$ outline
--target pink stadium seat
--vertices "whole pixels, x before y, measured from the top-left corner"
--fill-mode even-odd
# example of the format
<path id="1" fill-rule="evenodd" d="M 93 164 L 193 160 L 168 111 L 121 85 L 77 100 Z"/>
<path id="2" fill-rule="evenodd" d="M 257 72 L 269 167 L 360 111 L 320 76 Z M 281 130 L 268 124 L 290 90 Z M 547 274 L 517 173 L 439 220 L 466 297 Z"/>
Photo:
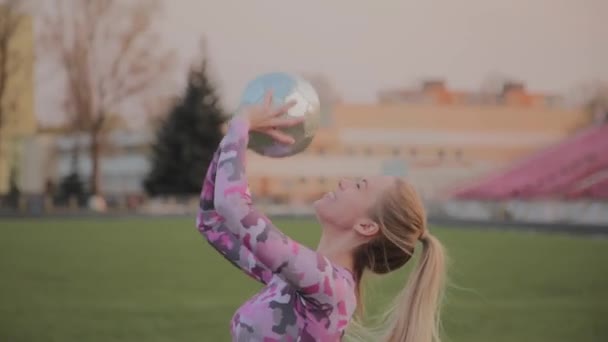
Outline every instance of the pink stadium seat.
<path id="1" fill-rule="evenodd" d="M 582 180 L 608 167 L 608 125 L 588 128 L 569 139 L 521 161 L 504 171 L 500 172 L 478 182 L 455 191 L 452 196 L 457 198 L 494 199 L 521 198 L 538 198 L 572 196 L 572 188 Z M 602 183 L 595 187 L 594 193 L 603 193 Z"/>
<path id="2" fill-rule="evenodd" d="M 596 199 L 608 199 L 608 167 L 604 168 L 604 169 L 597 172 L 581 181 L 573 186 L 567 194 L 567 197 L 571 199 L 587 198 Z"/>

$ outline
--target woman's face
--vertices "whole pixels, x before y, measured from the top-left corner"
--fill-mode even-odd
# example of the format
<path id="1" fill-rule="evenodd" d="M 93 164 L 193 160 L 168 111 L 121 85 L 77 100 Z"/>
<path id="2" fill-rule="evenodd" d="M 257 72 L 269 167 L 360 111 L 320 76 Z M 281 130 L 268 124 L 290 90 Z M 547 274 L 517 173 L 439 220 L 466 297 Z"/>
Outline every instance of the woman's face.
<path id="1" fill-rule="evenodd" d="M 363 219 L 368 219 L 368 212 L 385 191 L 395 184 L 395 178 L 390 176 L 373 176 L 375 177 L 362 178 L 357 180 L 347 179 L 342 179 L 335 190 L 327 193 L 320 199 L 314 203 L 314 208 L 319 219 L 324 227 L 331 227 L 332 229 L 347 230 L 351 230 Z"/>

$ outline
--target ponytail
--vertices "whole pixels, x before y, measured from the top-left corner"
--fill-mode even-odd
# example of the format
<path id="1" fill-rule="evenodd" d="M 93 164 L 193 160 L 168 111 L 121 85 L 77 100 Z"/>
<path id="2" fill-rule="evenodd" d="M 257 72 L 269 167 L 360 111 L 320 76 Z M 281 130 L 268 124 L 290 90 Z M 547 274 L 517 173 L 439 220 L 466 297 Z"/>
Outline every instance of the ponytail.
<path id="1" fill-rule="evenodd" d="M 396 180 L 397 186 L 388 191 L 371 210 L 369 215 L 372 220 L 378 223 L 381 233 L 378 237 L 358 247 L 354 252 L 354 271 L 357 283 L 358 310 L 349 330 L 348 335 L 352 341 L 414 342 L 440 342 L 440 311 L 446 278 L 446 261 L 443 245 L 428 230 L 423 203 L 413 187 L 401 180 Z M 418 241 L 423 245 L 417 264 L 412 271 L 404 288 L 397 296 L 390 309 L 379 317 L 374 317 L 374 323 L 370 328 L 363 319 L 363 308 L 364 302 L 361 283 L 362 278 L 367 271 L 376 274 L 385 274 L 403 267 L 414 254 Z"/>
<path id="2" fill-rule="evenodd" d="M 419 262 L 412 271 L 405 287 L 398 296 L 392 309 L 387 314 L 388 322 L 388 330 L 383 340 L 387 342 L 440 342 L 439 332 L 440 328 L 440 308 L 443 296 L 445 280 L 445 259 L 443 245 L 427 231 L 425 235 L 421 237 L 422 251 Z"/>

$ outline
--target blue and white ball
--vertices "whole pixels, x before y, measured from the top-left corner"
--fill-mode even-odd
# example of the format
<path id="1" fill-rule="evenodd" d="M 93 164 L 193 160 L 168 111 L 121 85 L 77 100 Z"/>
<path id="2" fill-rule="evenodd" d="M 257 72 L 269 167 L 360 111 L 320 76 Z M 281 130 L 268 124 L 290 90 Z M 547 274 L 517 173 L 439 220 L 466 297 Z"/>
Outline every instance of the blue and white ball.
<path id="1" fill-rule="evenodd" d="M 310 145 L 319 126 L 321 117 L 319 96 L 313 86 L 305 80 L 295 75 L 277 72 L 264 74 L 256 78 L 248 84 L 242 96 L 240 105 L 244 106 L 263 102 L 266 93 L 271 89 L 273 94 L 273 106 L 279 106 L 291 100 L 296 100 L 297 104 L 288 111 L 285 115 L 293 117 L 305 117 L 305 121 L 297 126 L 281 129 L 294 138 L 295 143 L 290 145 L 283 144 L 264 134 L 256 132 L 250 132 L 249 147 L 258 154 L 274 158 L 281 158 L 291 156 L 303 151 Z"/>

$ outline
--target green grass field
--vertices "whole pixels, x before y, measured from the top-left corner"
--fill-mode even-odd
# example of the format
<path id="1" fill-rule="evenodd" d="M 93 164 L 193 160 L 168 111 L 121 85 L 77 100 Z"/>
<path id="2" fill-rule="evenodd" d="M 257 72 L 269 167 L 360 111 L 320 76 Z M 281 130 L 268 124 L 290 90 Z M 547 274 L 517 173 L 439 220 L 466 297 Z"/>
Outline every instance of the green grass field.
<path id="1" fill-rule="evenodd" d="M 103 219 L 98 221 L 72 220 L 0 220 L 0 342 L 37 341 L 100 341 L 229 341 L 229 319 L 240 303 L 258 290 L 258 285 L 235 269 L 213 251 L 195 229 L 192 220 L 158 219 Z M 451 258 L 451 280 L 444 317 L 445 341 L 481 342 L 608 341 L 608 240 L 544 235 L 516 232 L 444 229 L 438 228 L 434 231 L 448 247 Z M 369 299 L 375 309 L 385 304 L 404 282 L 406 270 L 387 278 L 375 279 Z M 311 221 L 276 221 L 290 235 L 308 245 L 315 245 L 319 228 Z"/>

